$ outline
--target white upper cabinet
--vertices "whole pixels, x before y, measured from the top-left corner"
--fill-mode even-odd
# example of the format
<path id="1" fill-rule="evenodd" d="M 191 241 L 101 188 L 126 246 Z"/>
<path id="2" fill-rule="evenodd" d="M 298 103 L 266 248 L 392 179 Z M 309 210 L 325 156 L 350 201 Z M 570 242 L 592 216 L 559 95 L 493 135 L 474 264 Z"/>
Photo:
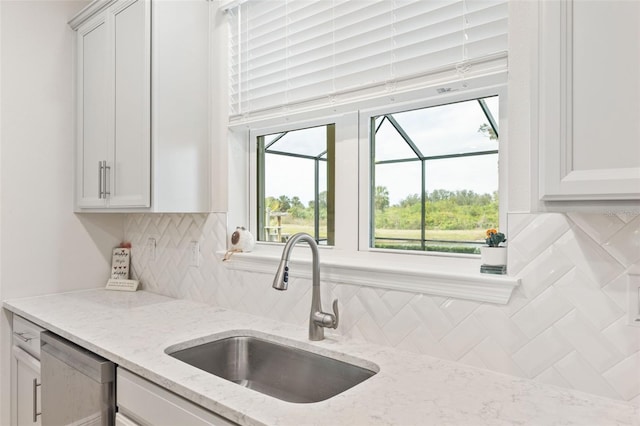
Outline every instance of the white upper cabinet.
<path id="1" fill-rule="evenodd" d="M 619 0 L 604 1 L 567 0 L 541 2 L 540 75 L 540 198 L 545 201 L 582 200 L 640 200 L 640 2 Z"/>
<path id="2" fill-rule="evenodd" d="M 210 87 L 209 65 L 210 58 L 209 11 L 210 3 L 204 0 L 161 1 L 141 0 L 99 0 L 93 2 L 69 22 L 77 32 L 77 134 L 76 211 L 163 212 L 207 212 L 211 210 Z"/>
<path id="3" fill-rule="evenodd" d="M 112 20 L 113 33 L 111 37 L 113 49 L 113 85 L 110 91 L 114 95 L 113 104 L 113 134 L 108 155 L 113 162 L 109 177 L 110 189 L 108 196 L 109 205 L 119 207 L 150 207 L 150 78 L 150 3 L 140 0 L 118 2 L 108 10 L 108 19 Z"/>
<path id="4" fill-rule="evenodd" d="M 107 157 L 109 136 L 108 113 L 108 93 L 107 64 L 108 60 L 107 47 L 108 34 L 106 19 L 106 13 L 80 27 L 77 33 L 77 50 L 78 64 L 76 77 L 77 81 L 77 181 L 77 203 L 79 207 L 98 207 L 106 205 L 106 201 L 103 197 L 102 166 Z"/>

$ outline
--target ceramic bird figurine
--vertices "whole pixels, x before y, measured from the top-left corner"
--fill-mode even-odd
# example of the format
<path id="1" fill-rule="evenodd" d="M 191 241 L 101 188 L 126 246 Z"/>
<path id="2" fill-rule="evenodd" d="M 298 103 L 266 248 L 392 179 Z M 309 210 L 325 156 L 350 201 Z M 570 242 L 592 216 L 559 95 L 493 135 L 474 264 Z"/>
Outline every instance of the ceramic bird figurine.
<path id="1" fill-rule="evenodd" d="M 253 235 L 244 227 L 236 227 L 236 230 L 232 233 L 231 238 L 231 242 L 230 247 L 223 259 L 225 261 L 229 259 L 233 253 L 238 252 L 248 252 L 252 251 L 255 245 L 255 239 Z"/>

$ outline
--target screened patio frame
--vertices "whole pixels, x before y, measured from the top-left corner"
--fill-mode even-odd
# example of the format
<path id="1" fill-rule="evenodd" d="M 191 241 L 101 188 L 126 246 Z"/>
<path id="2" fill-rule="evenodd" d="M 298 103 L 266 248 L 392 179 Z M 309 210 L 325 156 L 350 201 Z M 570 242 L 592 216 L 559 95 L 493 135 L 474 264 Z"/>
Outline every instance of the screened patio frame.
<path id="1" fill-rule="evenodd" d="M 369 246 L 374 249 L 377 240 L 386 241 L 420 241 L 420 250 L 425 251 L 428 242 L 437 243 L 462 243 L 466 245 L 481 245 L 485 242 L 471 241 L 462 241 L 427 239 L 426 234 L 426 161 L 497 154 L 499 149 L 475 151 L 461 153 L 425 156 L 417 145 L 393 116 L 398 113 L 380 115 L 371 118 L 370 139 L 371 146 L 370 153 L 371 174 L 370 185 L 370 217 Z M 421 239 L 380 237 L 376 238 L 375 233 L 376 229 L 375 222 L 375 196 L 376 190 L 375 169 L 377 165 L 412 162 L 421 161 Z M 376 161 L 375 154 L 375 147 L 376 135 L 385 121 L 389 122 L 415 155 L 416 157 Z M 499 140 L 499 132 L 497 123 L 485 101 L 485 97 L 476 100 L 495 137 Z M 376 126 L 376 120 L 381 117 L 380 121 Z"/>

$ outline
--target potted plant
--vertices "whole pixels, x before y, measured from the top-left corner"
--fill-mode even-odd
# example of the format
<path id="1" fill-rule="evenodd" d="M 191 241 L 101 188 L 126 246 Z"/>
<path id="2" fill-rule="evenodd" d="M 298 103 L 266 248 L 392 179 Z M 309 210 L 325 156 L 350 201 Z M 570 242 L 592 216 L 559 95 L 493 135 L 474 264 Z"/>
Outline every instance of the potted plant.
<path id="1" fill-rule="evenodd" d="M 480 248 L 482 263 L 484 265 L 506 265 L 506 260 L 507 256 L 506 247 L 499 245 L 507 241 L 505 235 L 495 229 L 488 229 L 486 232 L 486 238 L 485 240 L 487 245 Z"/>

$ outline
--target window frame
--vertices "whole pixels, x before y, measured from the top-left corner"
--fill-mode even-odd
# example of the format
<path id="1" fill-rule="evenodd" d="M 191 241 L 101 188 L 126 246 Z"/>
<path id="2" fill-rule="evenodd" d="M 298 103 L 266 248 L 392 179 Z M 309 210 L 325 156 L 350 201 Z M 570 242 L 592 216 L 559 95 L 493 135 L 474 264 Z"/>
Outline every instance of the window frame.
<path id="1" fill-rule="evenodd" d="M 514 276 L 485 274 L 480 273 L 480 255 L 379 249 L 368 247 L 368 168 L 367 152 L 369 148 L 368 121 L 363 118 L 386 112 L 405 110 L 487 96 L 497 94 L 500 98 L 500 111 L 498 119 L 500 128 L 499 155 L 500 227 L 506 231 L 507 201 L 507 82 L 506 71 L 390 94 L 375 99 L 355 100 L 347 104 L 337 104 L 330 108 L 311 108 L 249 121 L 229 127 L 230 180 L 236 183 L 230 187 L 228 221 L 229 225 L 247 225 L 254 234 L 257 222 L 256 173 L 257 135 L 335 123 L 336 175 L 335 197 L 336 201 L 335 246 L 320 246 L 320 264 L 323 281 L 365 286 L 387 290 L 406 291 L 492 303 L 503 304 L 508 302 L 514 289 L 520 284 L 520 279 Z M 223 262 L 227 269 L 272 275 L 282 254 L 282 243 L 258 242 L 252 252 L 235 254 L 233 262 Z M 295 266 L 293 276 L 309 277 L 310 251 L 302 249 L 294 252 L 292 261 Z M 440 93 L 443 87 L 453 89 L 446 93 Z"/>
<path id="2" fill-rule="evenodd" d="M 453 94 L 449 93 L 439 96 L 386 106 L 377 106 L 372 108 L 364 109 L 359 112 L 360 133 L 359 176 L 360 211 L 359 220 L 359 239 L 358 243 L 359 251 L 369 251 L 387 253 L 402 253 L 422 255 L 477 258 L 479 254 L 470 254 L 450 252 L 441 252 L 418 250 L 412 250 L 390 249 L 371 247 L 375 225 L 371 222 L 372 216 L 371 212 L 373 203 L 372 190 L 372 143 L 371 135 L 373 118 L 387 114 L 394 114 L 409 111 L 441 106 L 495 96 L 499 96 L 499 116 L 495 117 L 500 131 L 498 141 L 498 155 L 499 227 L 506 231 L 507 217 L 507 192 L 506 161 L 499 161 L 506 158 L 507 114 L 507 88 L 505 84 L 465 91 L 461 91 Z"/>
<path id="3" fill-rule="evenodd" d="M 322 245 L 333 246 L 335 235 L 334 219 L 335 215 L 335 203 L 332 189 L 335 188 L 335 123 L 329 123 L 314 127 L 324 127 L 326 134 L 326 149 L 321 155 L 313 157 L 306 155 L 277 151 L 269 152 L 270 146 L 289 133 L 307 129 L 311 127 L 279 132 L 272 134 L 263 134 L 255 136 L 256 148 L 256 207 L 258 211 L 256 218 L 256 241 L 269 241 L 261 238 L 266 227 L 264 221 L 265 209 L 265 189 L 266 155 L 269 154 L 301 158 L 314 161 L 314 218 L 313 223 L 315 231 L 309 233 L 320 246 L 322 240 L 326 243 Z M 320 238 L 319 184 L 319 162 L 326 162 L 327 210 L 327 234 L 325 239 Z M 264 138 L 278 133 L 280 137 L 265 146 Z"/>
<path id="4" fill-rule="evenodd" d="M 365 101 L 344 106 L 341 113 L 340 108 L 305 111 L 284 117 L 272 117 L 241 126 L 248 131 L 249 143 L 249 175 L 248 214 L 250 231 L 257 236 L 257 136 L 331 124 L 335 124 L 335 209 L 336 215 L 334 225 L 336 243 L 332 246 L 322 246 L 321 249 L 337 249 L 354 256 L 368 252 L 393 254 L 402 257 L 445 257 L 478 260 L 480 255 L 459 253 L 385 249 L 369 247 L 370 235 L 370 149 L 370 119 L 375 116 L 443 105 L 497 95 L 499 96 L 499 115 L 497 119 L 500 128 L 499 149 L 499 221 L 501 229 L 506 230 L 507 218 L 507 166 L 506 162 L 507 154 L 507 82 L 488 75 L 463 82 L 450 92 L 440 93 L 434 87 L 412 91 L 401 96 Z M 282 247 L 281 243 L 259 241 L 257 245 L 268 245 Z"/>
<path id="5" fill-rule="evenodd" d="M 348 134 L 350 126 L 349 122 L 357 121 L 357 114 L 353 113 L 330 115 L 319 114 L 316 118 L 301 118 L 300 121 L 278 118 L 263 121 L 253 126 L 249 127 L 248 132 L 249 141 L 248 146 L 249 155 L 248 170 L 249 179 L 248 186 L 248 206 L 249 229 L 253 235 L 258 235 L 259 228 L 258 209 L 258 197 L 259 193 L 258 182 L 258 137 L 271 134 L 298 130 L 306 128 L 330 125 L 334 124 L 334 148 L 335 152 L 334 167 L 334 179 L 337 183 L 340 171 L 338 169 L 339 158 L 346 156 L 342 148 L 345 144 L 338 144 L 341 139 L 349 138 Z M 344 243 L 344 232 L 339 232 L 339 215 L 336 215 L 334 222 L 334 245 L 330 246 L 321 245 L 320 249 L 329 249 Z M 283 243 L 263 241 L 255 241 L 258 245 L 282 247 Z M 339 205 L 335 192 L 341 192 L 334 183 L 334 213 Z M 357 133 L 357 125 L 354 129 Z"/>
<path id="6" fill-rule="evenodd" d="M 401 103 L 364 109 L 359 111 L 360 140 L 359 149 L 359 199 L 360 210 L 359 217 L 359 238 L 358 245 L 359 251 L 364 251 L 388 253 L 403 253 L 419 255 L 476 258 L 480 255 L 445 252 L 434 252 L 410 250 L 387 249 L 370 247 L 371 235 L 373 228 L 370 222 L 372 201 L 371 194 L 371 121 L 374 117 L 386 114 L 393 114 L 411 110 L 428 108 L 493 96 L 499 96 L 499 114 L 497 118 L 500 135 L 498 142 L 498 159 L 499 167 L 498 171 L 499 205 L 499 227 L 505 231 L 507 227 L 507 171 L 506 166 L 507 136 L 507 83 L 475 89 L 443 94 L 443 95 Z"/>

